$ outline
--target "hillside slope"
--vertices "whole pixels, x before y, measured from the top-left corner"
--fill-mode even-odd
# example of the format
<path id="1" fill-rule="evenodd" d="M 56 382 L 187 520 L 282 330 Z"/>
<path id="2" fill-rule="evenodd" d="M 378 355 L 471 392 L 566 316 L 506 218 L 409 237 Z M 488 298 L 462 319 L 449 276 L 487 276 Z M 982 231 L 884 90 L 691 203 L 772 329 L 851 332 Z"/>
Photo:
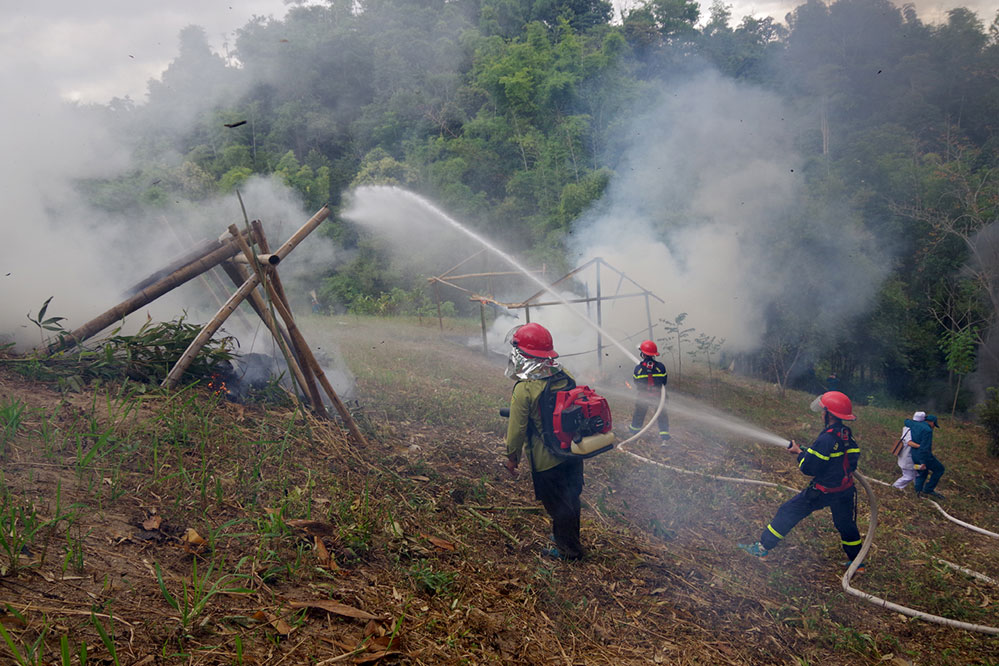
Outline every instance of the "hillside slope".
<path id="1" fill-rule="evenodd" d="M 529 473 L 510 480 L 501 466 L 503 421 L 496 415 L 511 389 L 497 361 L 456 343 L 466 333 L 384 320 L 314 318 L 305 323 L 309 340 L 326 351 L 336 347 L 357 379 L 358 413 L 370 446 L 355 448 L 339 428 L 288 409 L 229 403 L 199 385 L 168 395 L 129 384 L 96 386 L 65 395 L 0 365 L 0 413 L 7 420 L 2 449 L 0 588 L 9 661 L 78 664 L 84 643 L 88 663 L 155 664 L 510 663 L 535 664 L 983 664 L 999 662 L 999 643 L 994 638 L 908 620 L 845 595 L 840 586 L 842 552 L 827 512 L 806 519 L 765 563 L 750 559 L 734 543 L 755 539 L 787 492 L 716 481 L 663 469 L 614 451 L 587 462 L 582 534 L 590 556 L 578 564 L 542 559 L 549 524 L 533 498 Z M 947 522 L 926 503 L 889 488 L 875 487 L 883 510 L 867 573 L 854 579 L 856 587 L 903 604 L 966 621 L 999 626 L 998 590 L 934 562 L 945 558 L 999 580 L 996 542 Z M 674 414 L 670 445 L 639 441 L 631 451 L 686 470 L 805 485 L 790 456 L 776 447 L 729 437 Z M 998 532 L 999 464 L 985 457 L 981 432 L 945 418 L 936 449 L 949 470 L 941 487 L 952 515 Z M 779 400 L 773 387 L 717 374 L 713 384 L 691 375 L 676 388 L 787 437 L 812 438 L 819 426 L 802 393 Z M 885 453 L 906 413 L 861 407 L 855 430 L 864 452 L 860 468 L 871 477 L 894 480 L 894 460 Z M 631 413 L 626 400 L 613 401 L 619 424 Z M 860 525 L 867 529 L 867 504 L 860 501 Z M 65 637 L 68 662 L 59 654 Z"/>

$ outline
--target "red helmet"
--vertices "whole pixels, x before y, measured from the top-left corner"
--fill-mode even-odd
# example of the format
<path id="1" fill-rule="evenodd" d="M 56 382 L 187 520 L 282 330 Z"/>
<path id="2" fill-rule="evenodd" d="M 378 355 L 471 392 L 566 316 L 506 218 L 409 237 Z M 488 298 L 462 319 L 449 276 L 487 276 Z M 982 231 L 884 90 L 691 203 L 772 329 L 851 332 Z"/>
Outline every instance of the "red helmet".
<path id="1" fill-rule="evenodd" d="M 511 344 L 516 347 L 525 355 L 540 358 L 557 358 L 558 354 L 554 350 L 552 337 L 549 331 L 538 323 L 529 323 L 518 327 L 512 332 Z"/>
<path id="2" fill-rule="evenodd" d="M 644 340 L 639 346 L 639 350 L 644 354 L 650 356 L 658 356 L 659 354 L 657 346 L 654 341 L 650 340 Z"/>
<path id="3" fill-rule="evenodd" d="M 821 395 L 816 401 L 830 413 L 834 416 L 843 420 L 856 420 L 856 416 L 852 412 L 852 404 L 848 396 L 838 391 L 830 391 Z"/>

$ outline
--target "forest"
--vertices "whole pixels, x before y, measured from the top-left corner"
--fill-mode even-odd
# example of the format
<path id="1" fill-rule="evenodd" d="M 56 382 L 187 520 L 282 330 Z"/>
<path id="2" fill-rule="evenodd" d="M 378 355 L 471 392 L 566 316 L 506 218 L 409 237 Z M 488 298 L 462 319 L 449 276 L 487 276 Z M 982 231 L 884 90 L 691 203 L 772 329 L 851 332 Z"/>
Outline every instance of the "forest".
<path id="1" fill-rule="evenodd" d="M 886 0 L 809 0 L 784 17 L 738 19 L 721 0 L 706 8 L 690 0 L 643 0 L 617 18 L 605 0 L 334 0 L 323 3 L 292 3 L 283 19 L 254 19 L 220 52 L 213 51 L 203 29 L 193 25 L 180 32 L 178 54 L 141 102 L 123 97 L 85 110 L 109 121 L 130 143 L 135 163 L 128 173 L 79 183 L 94 207 L 116 214 L 194 203 L 232 192 L 255 176 L 272 176 L 298 192 L 307 211 L 329 202 L 335 213 L 322 231 L 329 242 L 351 250 L 348 260 L 317 276 L 317 297 L 326 311 L 413 314 L 430 303 L 427 291 L 390 260 L 377 238 L 338 215 L 346 191 L 363 184 L 395 184 L 419 193 L 520 255 L 568 269 L 575 263 L 573 236 L 583 223 L 636 167 L 634 118 L 651 117 L 665 96 L 675 105 L 706 103 L 687 82 L 704 77 L 778 101 L 783 129 L 773 144 L 793 155 L 794 192 L 776 207 L 782 230 L 759 241 L 768 263 L 781 265 L 780 285 L 762 307 L 760 346 L 736 351 L 754 375 L 803 388 L 833 373 L 860 402 L 930 399 L 939 411 L 970 411 L 999 381 L 999 345 L 996 336 L 999 265 L 995 223 L 999 217 L 999 17 L 982 17 L 956 6 L 941 23 L 925 23 L 911 5 L 897 6 Z M 662 197 L 631 208 L 647 218 L 649 235 L 665 243 L 703 222 L 696 209 Z M 697 136 L 692 151 L 675 157 L 679 166 L 666 190 L 675 197 L 693 176 Z M 864 300 L 843 315 L 837 302 L 847 291 L 864 292 Z M 735 163 L 732 178 L 753 168 Z"/>

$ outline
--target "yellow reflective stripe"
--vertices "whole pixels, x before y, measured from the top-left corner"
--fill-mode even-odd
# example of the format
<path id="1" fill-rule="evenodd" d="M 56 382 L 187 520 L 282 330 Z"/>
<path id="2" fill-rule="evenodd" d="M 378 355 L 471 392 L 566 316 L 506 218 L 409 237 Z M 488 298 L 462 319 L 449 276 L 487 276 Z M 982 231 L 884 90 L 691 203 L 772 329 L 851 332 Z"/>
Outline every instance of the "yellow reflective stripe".
<path id="1" fill-rule="evenodd" d="M 806 451 L 811 454 L 814 455 L 819 458 L 826 461 L 830 460 L 830 457 L 821 454 L 810 448 L 809 447 Z"/>
<path id="2" fill-rule="evenodd" d="M 667 373 L 657 373 L 650 376 L 655 377 L 663 377 L 667 376 Z"/>
<path id="3" fill-rule="evenodd" d="M 784 536 L 777 532 L 772 526 L 773 525 L 768 524 L 767 527 L 768 530 L 779 539 L 783 539 L 785 537 Z"/>
<path id="4" fill-rule="evenodd" d="M 836 453 L 831 453 L 829 457 L 831 458 L 836 457 L 841 457 L 846 454 L 843 452 L 834 452 Z"/>
<path id="5" fill-rule="evenodd" d="M 860 451 L 859 446 L 858 448 L 848 449 L 846 451 L 847 454 L 854 453 L 858 453 L 858 455 Z"/>
<path id="6" fill-rule="evenodd" d="M 855 541 L 842 541 L 840 542 L 844 545 L 850 546 L 859 545 L 862 543 L 862 539 L 859 539 Z"/>
<path id="7" fill-rule="evenodd" d="M 804 461 L 804 458 L 802 458 L 798 463 L 799 468 L 801 467 Z"/>

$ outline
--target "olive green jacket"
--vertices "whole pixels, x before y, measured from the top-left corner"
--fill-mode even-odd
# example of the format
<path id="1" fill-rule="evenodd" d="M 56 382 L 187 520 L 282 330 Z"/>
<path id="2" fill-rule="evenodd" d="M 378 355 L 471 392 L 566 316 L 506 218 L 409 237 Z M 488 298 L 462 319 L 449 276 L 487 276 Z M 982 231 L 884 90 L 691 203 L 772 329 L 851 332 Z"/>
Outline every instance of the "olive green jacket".
<path id="1" fill-rule="evenodd" d="M 545 379 L 519 381 L 515 384 L 510 401 L 510 411 L 506 441 L 508 457 L 520 463 L 521 449 L 525 449 L 533 471 L 538 472 L 547 471 L 564 461 L 556 457 L 545 448 L 542 437 L 542 424 L 539 403 L 539 399 L 546 385 Z M 568 383 L 562 380 L 554 383 L 551 389 L 556 390 L 564 388 Z M 528 423 L 532 424 L 530 437 L 528 437 Z"/>

